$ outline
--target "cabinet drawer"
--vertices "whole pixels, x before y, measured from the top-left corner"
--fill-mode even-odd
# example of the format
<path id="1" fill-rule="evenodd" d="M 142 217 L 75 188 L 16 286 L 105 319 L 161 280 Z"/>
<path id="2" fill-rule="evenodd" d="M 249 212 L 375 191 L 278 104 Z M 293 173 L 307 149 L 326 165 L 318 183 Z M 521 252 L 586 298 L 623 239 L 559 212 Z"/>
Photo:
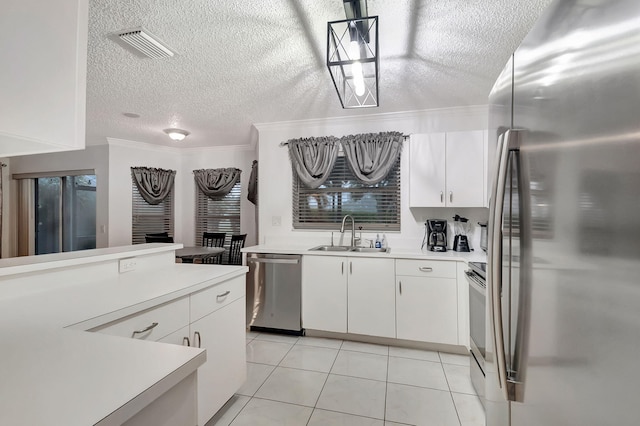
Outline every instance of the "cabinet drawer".
<path id="1" fill-rule="evenodd" d="M 396 275 L 426 277 L 449 278 L 456 278 L 456 261 L 416 260 L 396 259 Z"/>
<path id="2" fill-rule="evenodd" d="M 193 322 L 213 312 L 245 295 L 246 279 L 242 276 L 221 283 L 193 294 L 191 296 L 191 314 L 190 321 Z"/>
<path id="3" fill-rule="evenodd" d="M 111 322 L 90 330 L 90 331 L 125 337 L 131 337 L 143 340 L 157 341 L 164 337 L 189 324 L 189 301 L 187 296 L 183 298 L 154 307 Z M 136 331 L 142 331 L 148 328 L 148 330 L 140 333 L 133 333 Z"/>

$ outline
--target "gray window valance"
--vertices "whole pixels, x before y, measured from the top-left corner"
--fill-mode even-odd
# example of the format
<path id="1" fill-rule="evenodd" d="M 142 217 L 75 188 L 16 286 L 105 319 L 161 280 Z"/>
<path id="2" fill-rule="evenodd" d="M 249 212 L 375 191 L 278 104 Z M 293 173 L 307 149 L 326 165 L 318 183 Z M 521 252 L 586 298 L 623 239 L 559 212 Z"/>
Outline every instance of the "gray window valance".
<path id="1" fill-rule="evenodd" d="M 195 181 L 199 189 L 209 198 L 223 196 L 229 193 L 236 183 L 240 180 L 241 170 L 236 168 L 220 168 L 216 169 L 201 169 L 193 171 Z"/>
<path id="2" fill-rule="evenodd" d="M 375 134 L 362 134 L 345 136 L 340 139 L 344 153 L 350 168 L 356 178 L 366 184 L 373 185 L 378 183 L 386 177 L 395 164 L 401 153 L 404 136 L 398 132 L 384 132 Z"/>
<path id="3" fill-rule="evenodd" d="M 174 185 L 176 171 L 158 168 L 138 167 L 131 167 L 131 171 L 133 180 L 138 189 L 141 196 L 149 205 L 156 205 L 161 203 L 170 193 Z"/>
<path id="4" fill-rule="evenodd" d="M 247 199 L 255 205 L 257 205 L 258 187 L 257 188 L 258 182 L 258 161 L 254 160 L 252 164 L 252 168 L 248 184 L 248 192 Z"/>
<path id="5" fill-rule="evenodd" d="M 310 188 L 317 188 L 325 182 L 334 166 L 339 150 L 339 143 L 337 138 L 330 136 L 326 137 L 316 137 L 296 139 L 292 139 L 287 142 L 291 161 L 293 169 L 297 174 L 304 185 Z"/>

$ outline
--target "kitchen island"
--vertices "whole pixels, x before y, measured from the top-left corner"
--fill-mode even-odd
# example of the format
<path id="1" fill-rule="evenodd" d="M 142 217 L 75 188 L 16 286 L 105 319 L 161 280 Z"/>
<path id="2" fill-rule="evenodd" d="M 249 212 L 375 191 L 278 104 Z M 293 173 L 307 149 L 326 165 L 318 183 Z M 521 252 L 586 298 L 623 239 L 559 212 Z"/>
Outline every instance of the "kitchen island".
<path id="1" fill-rule="evenodd" d="M 109 330 L 116 324 L 136 318 L 140 313 L 159 312 L 158 307 L 191 306 L 187 302 L 214 299 L 208 310 L 186 310 L 174 327 L 181 327 L 175 332 L 187 335 L 206 318 L 232 320 L 229 330 L 220 330 L 225 336 L 231 331 L 229 352 L 235 355 L 239 352 L 244 356 L 244 285 L 245 267 L 230 266 L 179 264 L 174 263 L 174 252 L 181 244 L 144 244 L 144 245 L 0 260 L 0 338 L 4 342 L 0 360 L 0 424 L 15 425 L 53 424 L 76 425 L 115 425 L 204 423 L 197 412 L 201 384 L 196 378 L 196 370 L 216 361 L 217 351 L 211 357 L 205 349 L 213 341 L 198 327 L 198 345 L 192 338 L 190 347 L 156 341 L 174 342 L 163 318 L 155 330 L 164 329 L 169 335 L 153 335 L 154 329 L 137 334 L 128 331 L 125 337 Z M 219 398 L 233 394 L 245 379 L 244 358 L 231 367 L 234 373 L 232 383 L 209 383 L 222 388 L 231 386 L 236 388 L 215 395 Z M 218 307 L 214 301 L 219 288 L 234 290 L 218 300 Z M 175 323 L 177 316 L 167 316 Z M 237 306 L 243 307 L 237 316 Z"/>

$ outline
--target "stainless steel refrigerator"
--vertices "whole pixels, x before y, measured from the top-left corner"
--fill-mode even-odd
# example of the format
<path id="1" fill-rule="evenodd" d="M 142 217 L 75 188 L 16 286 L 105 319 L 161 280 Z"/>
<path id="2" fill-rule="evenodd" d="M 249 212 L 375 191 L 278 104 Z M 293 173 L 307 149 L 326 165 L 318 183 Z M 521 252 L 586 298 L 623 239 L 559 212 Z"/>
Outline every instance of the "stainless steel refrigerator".
<path id="1" fill-rule="evenodd" d="M 561 0 L 552 2 L 510 60 L 490 95 L 490 136 L 497 147 L 493 168 L 493 190 L 490 204 L 488 278 L 488 320 L 486 363 L 486 402 L 487 426 L 640 425 L 640 0 Z"/>

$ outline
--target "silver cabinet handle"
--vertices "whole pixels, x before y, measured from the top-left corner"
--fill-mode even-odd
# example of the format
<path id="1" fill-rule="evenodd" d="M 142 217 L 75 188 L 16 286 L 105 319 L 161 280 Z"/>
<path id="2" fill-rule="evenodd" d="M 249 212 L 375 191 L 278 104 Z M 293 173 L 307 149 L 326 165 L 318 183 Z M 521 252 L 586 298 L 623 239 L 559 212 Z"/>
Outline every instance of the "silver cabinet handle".
<path id="1" fill-rule="evenodd" d="M 189 337 L 183 337 L 183 341 L 182 345 L 185 346 L 191 346 L 190 343 Z"/>
<path id="2" fill-rule="evenodd" d="M 228 290 L 227 291 L 221 294 L 219 294 L 215 297 L 219 298 L 223 298 L 229 295 L 231 292 L 232 291 Z"/>
<path id="3" fill-rule="evenodd" d="M 440 191 L 440 202 L 443 203 L 444 201 L 444 192 L 442 191 Z"/>
<path id="4" fill-rule="evenodd" d="M 352 268 L 353 270 L 352 266 L 352 262 L 350 260 L 349 264 L 350 274 L 352 274 Z"/>
<path id="5" fill-rule="evenodd" d="M 451 190 L 449 193 L 449 201 L 452 202 L 453 202 L 453 193 Z"/>
<path id="6" fill-rule="evenodd" d="M 399 283 L 399 294 L 402 294 L 402 284 L 400 280 Z"/>
<path id="7" fill-rule="evenodd" d="M 152 324 L 141 330 L 137 330 L 133 331 L 132 336 L 133 337 L 135 337 L 136 334 L 141 334 L 149 331 L 158 326 L 159 323 L 155 322 L 152 323 Z"/>
<path id="8" fill-rule="evenodd" d="M 201 336 L 199 332 L 195 330 L 194 335 L 194 343 L 195 347 L 200 348 L 201 348 Z"/>
<path id="9" fill-rule="evenodd" d="M 345 261 L 341 262 L 341 274 L 344 275 L 344 262 Z"/>
<path id="10" fill-rule="evenodd" d="M 433 270 L 433 268 L 431 267 L 419 267 L 419 270 L 423 272 L 432 272 Z"/>

